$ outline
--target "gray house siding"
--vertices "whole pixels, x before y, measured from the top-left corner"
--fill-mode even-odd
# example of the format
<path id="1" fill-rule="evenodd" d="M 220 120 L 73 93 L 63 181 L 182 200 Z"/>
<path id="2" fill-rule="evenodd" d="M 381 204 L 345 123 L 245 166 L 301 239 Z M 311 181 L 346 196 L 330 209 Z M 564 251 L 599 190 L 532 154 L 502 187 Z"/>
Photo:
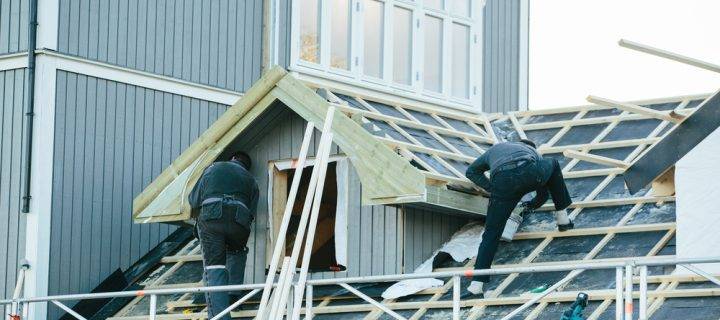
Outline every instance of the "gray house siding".
<path id="1" fill-rule="evenodd" d="M 0 292 L 3 297 L 11 297 L 14 289 L 19 262 L 25 255 L 25 229 L 26 217 L 20 211 L 22 192 L 22 183 L 24 151 L 24 115 L 26 88 L 26 69 L 14 69 L 0 72 L 0 256 Z"/>
<path id="2" fill-rule="evenodd" d="M 526 99 L 527 95 L 527 77 L 523 77 L 521 69 L 523 55 L 521 51 L 527 43 L 522 44 L 520 39 L 528 39 L 521 36 L 522 28 L 527 26 L 527 20 L 523 24 L 520 18 L 527 19 L 527 15 L 521 14 L 522 2 L 527 0 L 488 0 L 484 9 L 483 48 L 483 112 L 498 113 L 517 110 Z"/>
<path id="3" fill-rule="evenodd" d="M 464 224 L 468 222 L 468 219 L 436 213 L 428 210 L 412 209 L 405 209 L 405 216 L 404 264 L 404 272 L 409 273 L 413 272 L 415 268 L 431 257 L 435 250 L 439 249 L 443 243 L 450 239 L 454 232 L 460 229 Z"/>
<path id="4" fill-rule="evenodd" d="M 243 92 L 259 79 L 261 70 L 262 30 L 262 0 L 221 0 L 209 1 L 187 0 L 131 0 L 127 1 L 87 0 L 60 0 L 58 48 L 59 52 L 98 61 L 217 87 Z"/>
<path id="5" fill-rule="evenodd" d="M 29 0 L 0 0 L 0 55 L 19 52 L 27 50 L 27 40 Z"/>
<path id="6" fill-rule="evenodd" d="M 173 231 L 175 227 L 167 224 L 133 224 L 131 217 L 132 200 L 148 184 L 226 110 L 227 106 L 106 80 L 60 71 L 57 77 L 52 213 L 49 294 L 89 292 L 117 268 L 126 269 Z"/>

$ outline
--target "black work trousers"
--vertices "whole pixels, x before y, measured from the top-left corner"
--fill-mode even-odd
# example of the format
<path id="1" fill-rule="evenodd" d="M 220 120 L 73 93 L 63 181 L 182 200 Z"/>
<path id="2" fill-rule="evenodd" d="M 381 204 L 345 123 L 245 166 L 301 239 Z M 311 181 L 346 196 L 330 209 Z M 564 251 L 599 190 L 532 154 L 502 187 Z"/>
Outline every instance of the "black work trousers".
<path id="1" fill-rule="evenodd" d="M 197 224 L 198 234 L 202 248 L 204 268 L 203 280 L 207 286 L 217 286 L 241 284 L 244 282 L 244 274 L 248 250 L 246 246 L 250 233 L 249 229 L 245 226 L 236 222 L 236 207 L 228 205 L 214 207 L 223 211 L 219 218 L 207 219 L 199 218 Z M 206 293 L 206 299 L 208 306 L 209 319 L 226 308 L 242 293 L 238 292 L 231 293 L 225 292 Z M 227 315 L 221 319 L 231 319 Z"/>
<path id="2" fill-rule="evenodd" d="M 489 269 L 498 247 L 499 241 L 508 219 L 522 197 L 529 192 L 536 191 L 540 194 L 544 192 L 545 194 L 550 193 L 557 210 L 562 210 L 571 204 L 571 199 L 563 179 L 561 168 L 556 159 L 541 159 L 540 162 L 528 161 L 516 168 L 494 172 L 491 178 L 491 195 L 481 243 L 479 247 L 474 269 Z M 489 280 L 489 276 L 476 276 L 473 280 L 484 282 Z M 543 182 L 543 177 L 548 176 L 546 170 L 550 171 L 549 179 Z"/>

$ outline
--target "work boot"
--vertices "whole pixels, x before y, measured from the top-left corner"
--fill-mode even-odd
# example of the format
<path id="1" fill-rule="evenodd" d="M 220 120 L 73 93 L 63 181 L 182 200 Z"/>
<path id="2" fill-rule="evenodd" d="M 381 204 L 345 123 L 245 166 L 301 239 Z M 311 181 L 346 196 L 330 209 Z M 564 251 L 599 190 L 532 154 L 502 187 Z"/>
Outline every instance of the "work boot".
<path id="1" fill-rule="evenodd" d="M 461 294 L 461 299 L 473 298 L 477 299 L 481 299 L 484 297 L 483 288 L 483 284 L 485 283 L 478 281 L 472 281 L 469 286 L 468 286 L 466 291 Z"/>
<path id="2" fill-rule="evenodd" d="M 211 319 L 224 310 L 229 306 L 229 296 L 227 292 L 209 292 L 205 293 L 208 310 L 208 319 Z M 210 265 L 212 266 L 205 266 L 204 279 L 207 286 L 225 286 L 228 282 L 228 274 L 224 265 Z M 227 314 L 220 318 L 223 320 L 230 320 L 231 318 L 229 314 Z"/>
<path id="3" fill-rule="evenodd" d="M 555 218 L 557 226 L 559 231 L 562 232 L 573 229 L 574 227 L 574 222 L 569 219 L 567 211 L 563 209 L 563 210 L 554 211 L 553 214 Z"/>

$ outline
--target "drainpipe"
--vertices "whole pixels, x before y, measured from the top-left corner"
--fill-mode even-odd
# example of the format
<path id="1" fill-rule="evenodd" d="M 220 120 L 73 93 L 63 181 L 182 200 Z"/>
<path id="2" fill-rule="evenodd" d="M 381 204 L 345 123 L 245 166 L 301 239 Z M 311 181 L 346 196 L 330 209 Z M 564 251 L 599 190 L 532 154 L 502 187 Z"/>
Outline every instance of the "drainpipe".
<path id="1" fill-rule="evenodd" d="M 35 55 L 36 43 L 37 21 L 37 0 L 30 0 L 28 42 L 28 73 L 27 102 L 25 115 L 26 119 L 25 146 L 26 147 L 25 160 L 24 190 L 22 198 L 23 201 L 21 209 L 22 213 L 29 213 L 30 209 L 31 191 L 31 168 L 33 131 L 34 109 L 35 68 Z"/>

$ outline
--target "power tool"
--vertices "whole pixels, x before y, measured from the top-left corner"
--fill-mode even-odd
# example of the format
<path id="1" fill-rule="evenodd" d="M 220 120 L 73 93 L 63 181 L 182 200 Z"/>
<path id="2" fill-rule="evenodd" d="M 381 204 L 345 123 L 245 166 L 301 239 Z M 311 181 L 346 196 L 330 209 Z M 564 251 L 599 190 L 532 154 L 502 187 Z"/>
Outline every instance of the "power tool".
<path id="1" fill-rule="evenodd" d="M 561 320 L 585 320 L 582 313 L 588 304 L 588 295 L 582 292 L 578 294 L 578 295 L 575 301 L 568 310 L 564 311 L 562 315 Z"/>

